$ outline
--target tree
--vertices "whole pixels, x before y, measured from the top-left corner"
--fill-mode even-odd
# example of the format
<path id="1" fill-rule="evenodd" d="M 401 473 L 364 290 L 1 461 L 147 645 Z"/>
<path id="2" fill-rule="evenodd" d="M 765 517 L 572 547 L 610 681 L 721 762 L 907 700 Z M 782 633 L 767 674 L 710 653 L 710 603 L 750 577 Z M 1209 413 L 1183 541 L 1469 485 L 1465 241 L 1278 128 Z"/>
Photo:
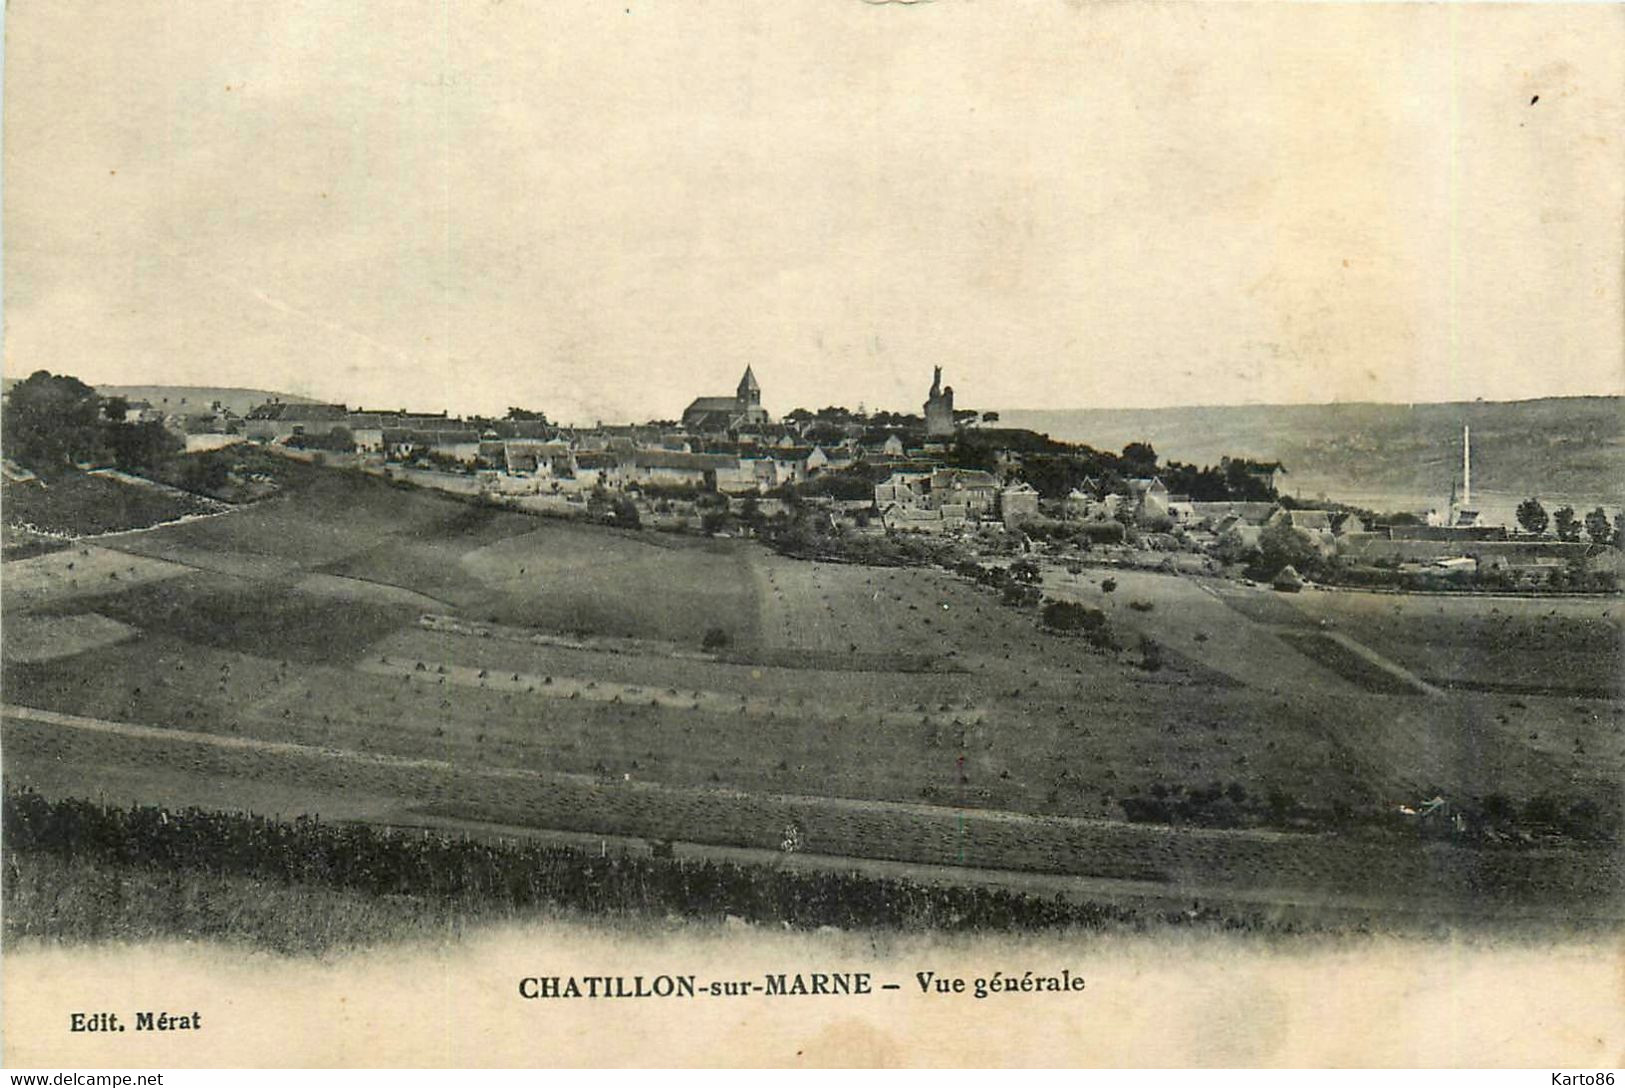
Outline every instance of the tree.
<path id="1" fill-rule="evenodd" d="M 1123 449 L 1121 458 L 1128 470 L 1142 474 L 1148 474 L 1156 469 L 1158 456 L 1152 445 L 1147 442 L 1130 442 Z"/>
<path id="2" fill-rule="evenodd" d="M 1252 562 L 1258 558 L 1259 549 L 1246 543 L 1242 533 L 1233 527 L 1219 536 L 1212 549 L 1213 556 L 1222 562 L 1228 564 Z"/>
<path id="3" fill-rule="evenodd" d="M 156 420 L 132 424 L 124 423 L 111 424 L 106 433 L 116 467 L 122 471 L 149 470 L 157 468 L 172 455 L 184 449 L 184 439 L 172 433 Z"/>
<path id="4" fill-rule="evenodd" d="M 636 502 L 630 496 L 622 495 L 615 500 L 613 507 L 613 514 L 616 524 L 628 528 L 638 529 L 642 523 Z"/>
<path id="5" fill-rule="evenodd" d="M 104 449 L 101 414 L 101 399 L 92 388 L 76 378 L 40 370 L 14 386 L 8 396 L 3 425 L 7 455 L 32 469 L 47 470 L 98 457 Z"/>
<path id="6" fill-rule="evenodd" d="M 1546 530 L 1550 520 L 1546 511 L 1537 498 L 1532 497 L 1520 503 L 1516 508 L 1515 516 L 1519 524 L 1526 532 L 1536 535 L 1542 535 Z"/>
<path id="7" fill-rule="evenodd" d="M 1586 533 L 1594 544 L 1605 545 L 1611 542 L 1613 535 L 1613 531 L 1608 517 L 1603 508 L 1599 506 L 1585 516 L 1584 523 Z"/>
<path id="8" fill-rule="evenodd" d="M 1625 549 L 1625 511 L 1616 514 L 1613 522 L 1614 530 L 1614 536 L 1613 543 L 1616 548 Z"/>
<path id="9" fill-rule="evenodd" d="M 988 411 L 982 413 L 981 419 L 983 423 L 995 423 L 1000 421 L 1000 414 L 995 411 Z"/>
<path id="10" fill-rule="evenodd" d="M 105 417 L 109 422 L 120 423 L 125 422 L 131 407 L 126 397 L 119 396 L 103 399 L 102 410 Z"/>
<path id="11" fill-rule="evenodd" d="M 547 425 L 548 420 L 544 412 L 528 410 L 520 407 L 508 407 L 505 419 L 513 421 L 539 422 Z"/>
<path id="12" fill-rule="evenodd" d="M 1265 577 L 1272 576 L 1288 565 L 1294 566 L 1300 573 L 1317 568 L 1320 562 L 1320 554 L 1313 539 L 1304 531 L 1282 522 L 1266 526 L 1259 534 L 1260 570 Z"/>
<path id="13" fill-rule="evenodd" d="M 1572 506 L 1565 506 L 1555 512 L 1553 516 L 1557 535 L 1560 540 L 1566 542 L 1578 542 L 1580 538 L 1580 523 Z"/>

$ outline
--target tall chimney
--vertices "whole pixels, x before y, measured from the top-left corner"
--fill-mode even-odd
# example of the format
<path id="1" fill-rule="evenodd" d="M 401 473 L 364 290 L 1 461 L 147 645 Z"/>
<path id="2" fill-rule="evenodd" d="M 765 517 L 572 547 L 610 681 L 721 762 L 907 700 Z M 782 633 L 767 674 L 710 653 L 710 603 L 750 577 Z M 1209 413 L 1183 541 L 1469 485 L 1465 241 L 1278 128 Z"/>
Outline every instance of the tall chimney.
<path id="1" fill-rule="evenodd" d="M 1464 424 L 1463 435 L 1463 488 L 1462 507 L 1471 510 L 1471 474 L 1470 451 L 1470 426 Z"/>

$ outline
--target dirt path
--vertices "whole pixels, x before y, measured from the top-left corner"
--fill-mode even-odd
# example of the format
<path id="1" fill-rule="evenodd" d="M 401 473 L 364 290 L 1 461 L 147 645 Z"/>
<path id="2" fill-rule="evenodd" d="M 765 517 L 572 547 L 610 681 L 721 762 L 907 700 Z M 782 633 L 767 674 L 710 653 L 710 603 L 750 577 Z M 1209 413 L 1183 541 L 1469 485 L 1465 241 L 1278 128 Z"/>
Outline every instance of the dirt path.
<path id="1" fill-rule="evenodd" d="M 1377 668 L 1395 677 L 1409 686 L 1425 694 L 1437 697 L 1443 696 L 1443 692 L 1413 672 L 1371 649 L 1355 639 L 1339 631 L 1323 631 L 1322 635 L 1343 646 Z"/>

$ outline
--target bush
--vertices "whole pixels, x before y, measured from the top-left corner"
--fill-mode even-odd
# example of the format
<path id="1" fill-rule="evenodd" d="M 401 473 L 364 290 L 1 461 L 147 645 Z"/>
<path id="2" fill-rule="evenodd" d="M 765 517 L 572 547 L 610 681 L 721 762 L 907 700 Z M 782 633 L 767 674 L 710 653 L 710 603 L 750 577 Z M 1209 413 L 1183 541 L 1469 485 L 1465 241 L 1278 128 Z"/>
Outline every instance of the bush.
<path id="1" fill-rule="evenodd" d="M 1013 581 L 1004 586 L 1001 594 L 1001 598 L 1005 604 L 1021 608 L 1037 606 L 1042 597 L 1041 591 L 1035 586 Z"/>
<path id="2" fill-rule="evenodd" d="M 1031 585 L 1039 584 L 1042 580 L 1041 572 L 1037 562 L 1029 558 L 1021 558 L 1011 564 L 1009 570 L 1012 577 L 1023 583 Z"/>
<path id="3" fill-rule="evenodd" d="M 178 475 L 180 486 L 186 490 L 208 493 L 218 492 L 228 484 L 230 477 L 228 465 L 220 457 L 206 454 L 181 459 Z"/>
<path id="4" fill-rule="evenodd" d="M 1114 521 L 1105 521 L 1101 522 L 1083 522 L 1076 531 L 1079 538 L 1093 544 L 1122 544 L 1125 539 L 1125 528 L 1121 523 Z"/>
<path id="5" fill-rule="evenodd" d="M 1041 622 L 1050 629 L 1062 632 L 1072 632 L 1087 631 L 1106 625 L 1106 614 L 1100 609 L 1069 601 L 1052 600 L 1045 603 L 1041 616 Z"/>
<path id="6" fill-rule="evenodd" d="M 1073 602 L 1061 601 L 1047 601 L 1044 606 L 1041 615 L 1041 622 L 1046 629 L 1055 633 L 1081 636 L 1093 647 L 1099 649 L 1113 649 L 1116 645 L 1105 614 L 1102 610 Z"/>
<path id="7" fill-rule="evenodd" d="M 731 637 L 727 631 L 720 627 L 713 626 L 707 629 L 702 640 L 702 647 L 708 651 L 714 651 L 728 647 L 731 643 Z"/>

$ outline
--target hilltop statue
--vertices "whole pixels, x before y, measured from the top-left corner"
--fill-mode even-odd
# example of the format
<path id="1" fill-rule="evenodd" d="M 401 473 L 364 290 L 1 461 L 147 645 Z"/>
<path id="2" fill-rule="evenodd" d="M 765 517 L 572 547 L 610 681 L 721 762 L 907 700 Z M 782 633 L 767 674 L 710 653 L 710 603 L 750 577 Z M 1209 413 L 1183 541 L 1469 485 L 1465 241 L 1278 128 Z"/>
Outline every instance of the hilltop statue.
<path id="1" fill-rule="evenodd" d="M 951 437 L 955 432 L 953 400 L 954 392 L 951 386 L 943 387 L 941 383 L 943 369 L 937 365 L 934 369 L 934 378 L 924 407 L 927 437 Z"/>

